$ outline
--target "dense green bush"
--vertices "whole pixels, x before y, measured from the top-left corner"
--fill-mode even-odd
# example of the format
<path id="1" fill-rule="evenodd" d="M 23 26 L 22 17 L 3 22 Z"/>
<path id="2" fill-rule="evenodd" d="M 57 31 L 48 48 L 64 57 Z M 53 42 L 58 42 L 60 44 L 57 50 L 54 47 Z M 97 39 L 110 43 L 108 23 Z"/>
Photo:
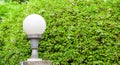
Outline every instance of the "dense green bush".
<path id="1" fill-rule="evenodd" d="M 25 17 L 30 14 L 35 13 L 41 15 L 45 18 L 47 24 L 47 28 L 45 32 L 40 40 L 39 47 L 39 57 L 45 60 L 50 60 L 52 61 L 54 65 L 120 65 L 120 1 L 118 0 L 110 1 L 112 0 L 95 0 L 97 1 L 91 0 L 85 0 L 87 1 L 79 0 L 76 1 L 72 0 L 49 0 L 51 1 L 43 0 L 30 0 L 30 1 L 26 3 L 18 4 L 17 2 L 9 3 L 8 2 L 0 4 L 0 65 L 19 65 L 20 61 L 26 60 L 30 57 L 31 53 L 31 51 L 29 41 L 26 36 L 22 28 L 22 23 Z"/>

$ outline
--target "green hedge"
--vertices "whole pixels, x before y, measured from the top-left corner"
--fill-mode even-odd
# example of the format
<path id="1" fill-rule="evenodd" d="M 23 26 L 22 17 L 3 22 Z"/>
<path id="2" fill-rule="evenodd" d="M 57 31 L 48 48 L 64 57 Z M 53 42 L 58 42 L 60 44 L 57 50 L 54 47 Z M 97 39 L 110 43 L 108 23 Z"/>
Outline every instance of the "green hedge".
<path id="1" fill-rule="evenodd" d="M 20 61 L 24 61 L 28 59 L 30 57 L 31 53 L 30 43 L 22 28 L 22 24 L 25 17 L 30 14 L 35 13 L 41 15 L 45 18 L 47 24 L 47 28 L 45 32 L 40 40 L 39 47 L 39 57 L 45 60 L 50 60 L 52 61 L 54 65 L 120 65 L 120 1 L 118 0 L 111 1 L 111 0 L 82 0 L 75 0 L 77 1 L 71 0 L 49 0 L 51 1 L 43 0 L 29 0 L 29 2 L 19 4 L 15 2 L 11 3 L 8 2 L 4 3 L 0 3 L 0 65 L 19 65 Z"/>

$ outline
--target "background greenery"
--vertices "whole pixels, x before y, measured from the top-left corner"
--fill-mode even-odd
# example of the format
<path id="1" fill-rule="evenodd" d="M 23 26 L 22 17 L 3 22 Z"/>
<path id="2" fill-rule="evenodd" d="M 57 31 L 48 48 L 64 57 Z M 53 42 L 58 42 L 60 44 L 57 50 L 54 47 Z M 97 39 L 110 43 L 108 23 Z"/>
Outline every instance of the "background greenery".
<path id="1" fill-rule="evenodd" d="M 120 65 L 120 0 L 68 0 L 31 0 L 24 2 L 18 2 L 18 0 L 15 1 L 11 0 L 1 0 L 0 3 L 0 65 L 19 65 L 20 61 L 24 61 L 28 59 L 29 58 L 31 54 L 31 50 L 29 41 L 22 28 L 22 23 L 25 17 L 33 13 L 39 14 L 45 18 L 47 24 L 47 28 L 45 32 L 40 40 L 39 47 L 39 57 L 45 60 L 49 60 L 53 62 L 53 65 Z"/>

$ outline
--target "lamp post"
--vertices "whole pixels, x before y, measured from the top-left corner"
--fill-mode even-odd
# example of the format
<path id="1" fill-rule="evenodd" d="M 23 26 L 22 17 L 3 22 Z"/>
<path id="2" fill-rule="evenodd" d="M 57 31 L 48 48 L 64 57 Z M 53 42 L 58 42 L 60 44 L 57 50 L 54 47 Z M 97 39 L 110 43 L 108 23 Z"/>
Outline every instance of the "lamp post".
<path id="1" fill-rule="evenodd" d="M 23 29 L 27 35 L 30 41 L 32 50 L 31 57 L 32 58 L 30 58 L 26 61 L 25 62 L 21 62 L 21 65 L 51 65 L 53 64 L 49 61 L 45 61 L 39 58 L 38 57 L 38 43 L 41 36 L 45 30 L 46 28 L 46 23 L 43 17 L 37 14 L 32 14 L 28 16 L 24 19 L 23 24 Z"/>

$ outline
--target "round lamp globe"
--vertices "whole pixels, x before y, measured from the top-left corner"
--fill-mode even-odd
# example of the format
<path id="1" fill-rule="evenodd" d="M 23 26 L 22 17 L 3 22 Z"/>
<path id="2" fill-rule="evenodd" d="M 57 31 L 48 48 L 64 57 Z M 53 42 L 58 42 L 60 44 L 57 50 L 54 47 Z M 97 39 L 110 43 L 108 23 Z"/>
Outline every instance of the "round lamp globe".
<path id="1" fill-rule="evenodd" d="M 33 14 L 29 15 L 24 19 L 23 24 L 23 29 L 27 35 L 40 35 L 45 31 L 46 27 L 46 23 L 43 17 L 37 14 Z"/>

